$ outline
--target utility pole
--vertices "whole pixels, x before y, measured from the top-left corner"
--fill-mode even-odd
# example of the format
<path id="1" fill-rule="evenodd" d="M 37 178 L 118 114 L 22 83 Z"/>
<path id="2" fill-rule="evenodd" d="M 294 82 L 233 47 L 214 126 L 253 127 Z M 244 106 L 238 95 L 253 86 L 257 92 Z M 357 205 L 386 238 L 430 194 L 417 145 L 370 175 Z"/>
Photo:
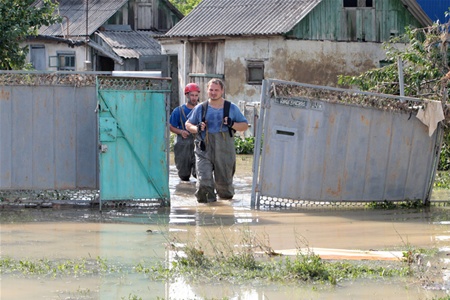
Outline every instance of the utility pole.
<path id="1" fill-rule="evenodd" d="M 92 69 L 92 62 L 90 61 L 89 54 L 89 48 L 88 44 L 89 40 L 89 0 L 85 0 L 86 4 L 85 11 L 85 16 L 86 18 L 85 23 L 86 28 L 85 29 L 85 61 L 84 63 L 85 67 L 85 71 L 91 71 Z"/>

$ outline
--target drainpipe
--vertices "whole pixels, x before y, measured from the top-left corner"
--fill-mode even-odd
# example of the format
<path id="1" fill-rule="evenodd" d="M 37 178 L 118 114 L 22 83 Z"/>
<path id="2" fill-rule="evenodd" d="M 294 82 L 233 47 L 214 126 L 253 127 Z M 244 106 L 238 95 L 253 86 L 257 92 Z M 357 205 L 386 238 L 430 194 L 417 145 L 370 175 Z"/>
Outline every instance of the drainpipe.
<path id="1" fill-rule="evenodd" d="M 183 69 L 184 67 L 183 78 L 183 83 L 180 87 L 180 90 L 183 91 L 183 89 L 182 88 L 187 85 L 187 73 L 188 69 L 187 54 L 187 39 L 186 41 L 182 41 L 184 42 L 183 49 L 183 60 L 184 64 Z M 178 97 L 183 100 L 182 104 L 183 102 L 184 104 L 184 99 L 185 101 L 184 97 Z M 180 95 L 184 95 L 182 91 L 180 94 Z"/>
<path id="2" fill-rule="evenodd" d="M 64 38 L 68 39 L 69 37 L 69 20 L 68 16 L 63 15 L 63 16 L 61 17 L 66 19 L 66 37 Z M 64 31 L 63 27 L 63 23 L 62 25 L 61 23 L 62 31 Z"/>

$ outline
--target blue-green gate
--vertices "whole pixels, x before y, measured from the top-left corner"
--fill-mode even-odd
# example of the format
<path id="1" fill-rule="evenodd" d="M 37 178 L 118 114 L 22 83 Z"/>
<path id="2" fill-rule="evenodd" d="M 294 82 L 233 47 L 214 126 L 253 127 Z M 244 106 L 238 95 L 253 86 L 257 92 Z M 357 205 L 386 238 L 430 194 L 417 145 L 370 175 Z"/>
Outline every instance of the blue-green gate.
<path id="1" fill-rule="evenodd" d="M 98 114 L 99 134 L 99 156 L 100 172 L 99 176 L 100 192 L 100 209 L 103 201 L 112 201 L 116 202 L 128 200 L 165 206 L 170 205 L 170 197 L 168 183 L 168 168 L 169 143 L 167 124 L 169 105 L 170 79 L 164 78 L 141 78 L 98 76 L 97 81 Z"/>

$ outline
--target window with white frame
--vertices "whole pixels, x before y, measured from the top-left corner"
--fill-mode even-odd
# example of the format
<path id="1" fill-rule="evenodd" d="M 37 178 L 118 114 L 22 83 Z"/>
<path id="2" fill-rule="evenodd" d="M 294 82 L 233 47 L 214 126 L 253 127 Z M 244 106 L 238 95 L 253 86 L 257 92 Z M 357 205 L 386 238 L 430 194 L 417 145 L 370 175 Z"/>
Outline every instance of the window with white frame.
<path id="1" fill-rule="evenodd" d="M 56 67 L 58 71 L 59 70 L 71 71 L 75 71 L 76 63 L 76 57 L 75 52 L 57 52 L 57 56 L 50 56 L 49 59 L 49 66 L 52 67 Z"/>

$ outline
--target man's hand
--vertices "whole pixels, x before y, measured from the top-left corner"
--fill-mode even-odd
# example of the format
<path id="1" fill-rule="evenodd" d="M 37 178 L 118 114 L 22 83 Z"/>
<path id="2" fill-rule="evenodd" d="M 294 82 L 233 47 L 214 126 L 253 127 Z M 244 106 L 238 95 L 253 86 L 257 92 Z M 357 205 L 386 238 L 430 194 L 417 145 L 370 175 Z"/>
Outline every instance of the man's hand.
<path id="1" fill-rule="evenodd" d="M 181 134 L 184 139 L 186 139 L 190 134 L 190 132 L 186 130 L 181 130 Z"/>
<path id="2" fill-rule="evenodd" d="M 205 130 L 206 125 L 205 122 L 200 122 L 197 126 L 197 132 L 200 133 L 200 132 Z"/>
<path id="3" fill-rule="evenodd" d="M 225 117 L 224 120 L 224 124 L 230 128 L 232 128 L 233 124 L 234 126 L 234 121 L 229 117 Z"/>

